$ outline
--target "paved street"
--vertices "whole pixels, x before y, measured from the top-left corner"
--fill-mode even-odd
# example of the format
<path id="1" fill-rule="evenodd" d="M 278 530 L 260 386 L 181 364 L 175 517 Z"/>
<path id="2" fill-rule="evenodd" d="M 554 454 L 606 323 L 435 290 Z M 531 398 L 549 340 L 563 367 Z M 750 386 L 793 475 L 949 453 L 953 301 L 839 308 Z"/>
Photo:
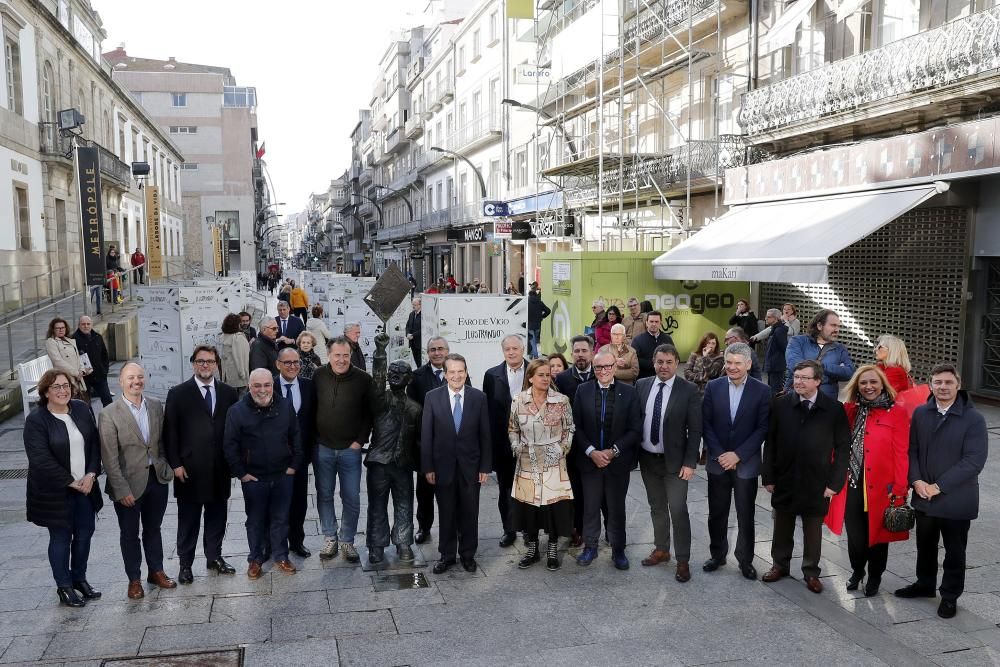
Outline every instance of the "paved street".
<path id="1" fill-rule="evenodd" d="M 696 567 L 688 585 L 675 582 L 672 565 L 644 569 L 638 562 L 651 548 L 652 535 L 640 476 L 633 474 L 628 507 L 631 571 L 614 571 L 605 548 L 595 564 L 583 569 L 565 557 L 561 571 L 549 574 L 541 563 L 526 571 L 517 570 L 518 551 L 499 549 L 495 484 L 484 491 L 481 508 L 479 569 L 474 575 L 459 571 L 437 576 L 424 568 L 429 587 L 375 592 L 372 575 L 342 560 L 294 559 L 301 569 L 295 576 L 267 573 L 255 583 L 244 577 L 246 545 L 239 488 L 233 496 L 224 553 L 241 571 L 234 577 L 208 576 L 202 559 L 195 563 L 195 584 L 164 592 L 151 587 L 143 601 L 127 601 L 114 512 L 108 507 L 99 515 L 88 579 L 104 592 L 103 599 L 79 611 L 58 606 L 46 557 L 47 536 L 42 529 L 23 521 L 24 480 L 0 480 L 0 664 L 99 665 L 104 659 L 243 647 L 245 665 L 552 665 L 704 665 L 713 664 L 1000 665 L 1000 555 L 995 540 L 1000 531 L 1000 463 L 994 455 L 982 480 L 983 512 L 970 533 L 968 585 L 957 618 L 947 622 L 936 617 L 936 600 L 898 600 L 890 592 L 913 578 L 914 541 L 893 544 L 881 595 L 869 599 L 845 592 L 847 549 L 830 535 L 824 544 L 823 595 L 810 594 L 798 578 L 771 585 L 743 580 L 733 563 L 709 576 Z M 697 565 L 707 554 L 705 474 L 700 470 L 690 494 Z M 25 467 L 19 418 L 0 425 L 0 469 Z M 755 566 L 762 573 L 769 565 L 769 511 L 765 492 L 760 492 Z M 175 505 L 171 504 L 164 525 L 165 546 L 173 542 L 176 525 Z M 194 665 L 237 664 L 229 653 L 213 653 Z M 994 434 L 991 445 L 1000 441 L 1000 409 L 986 408 Z M 307 533 L 315 536 L 317 524 L 314 507 L 307 522 Z M 177 563 L 171 548 L 166 570 L 176 576 Z M 318 552 L 321 538 L 311 537 L 308 545 Z M 426 544 L 423 553 L 432 561 L 437 553 Z M 141 664 L 170 664 L 162 657 Z"/>

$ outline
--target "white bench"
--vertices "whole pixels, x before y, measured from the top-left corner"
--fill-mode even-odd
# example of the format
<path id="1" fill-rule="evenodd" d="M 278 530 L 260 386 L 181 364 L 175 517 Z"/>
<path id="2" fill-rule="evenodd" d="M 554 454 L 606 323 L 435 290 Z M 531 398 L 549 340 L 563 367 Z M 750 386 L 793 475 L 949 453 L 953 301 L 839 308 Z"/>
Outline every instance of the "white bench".
<path id="1" fill-rule="evenodd" d="M 43 374 L 48 370 L 53 368 L 51 361 L 48 355 L 44 355 L 28 362 L 18 365 L 18 377 L 21 391 L 25 417 L 27 417 L 31 407 L 31 403 L 39 400 L 38 387 L 38 382 Z"/>

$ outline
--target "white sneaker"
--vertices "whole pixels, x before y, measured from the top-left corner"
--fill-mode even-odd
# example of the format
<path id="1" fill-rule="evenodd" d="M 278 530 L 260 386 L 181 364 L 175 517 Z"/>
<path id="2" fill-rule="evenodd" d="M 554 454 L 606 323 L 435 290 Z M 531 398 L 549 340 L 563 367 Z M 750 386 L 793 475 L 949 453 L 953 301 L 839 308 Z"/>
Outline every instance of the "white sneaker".
<path id="1" fill-rule="evenodd" d="M 322 549 L 321 550 L 319 555 L 321 560 L 329 560 L 335 558 L 338 554 L 338 540 L 335 538 L 327 538 Z"/>

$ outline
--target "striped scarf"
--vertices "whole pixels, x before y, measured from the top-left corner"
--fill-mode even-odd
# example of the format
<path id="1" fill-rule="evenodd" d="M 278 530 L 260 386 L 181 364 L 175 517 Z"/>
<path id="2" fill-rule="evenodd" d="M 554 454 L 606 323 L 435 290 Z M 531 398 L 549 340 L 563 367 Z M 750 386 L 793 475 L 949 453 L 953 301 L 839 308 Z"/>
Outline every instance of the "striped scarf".
<path id="1" fill-rule="evenodd" d="M 873 401 L 868 401 L 859 395 L 856 404 L 857 408 L 852 436 L 852 444 L 849 468 L 849 481 L 851 488 L 857 488 L 862 475 L 864 455 L 864 437 L 867 417 L 871 409 L 888 409 L 892 407 L 894 402 L 883 389 L 882 394 Z"/>

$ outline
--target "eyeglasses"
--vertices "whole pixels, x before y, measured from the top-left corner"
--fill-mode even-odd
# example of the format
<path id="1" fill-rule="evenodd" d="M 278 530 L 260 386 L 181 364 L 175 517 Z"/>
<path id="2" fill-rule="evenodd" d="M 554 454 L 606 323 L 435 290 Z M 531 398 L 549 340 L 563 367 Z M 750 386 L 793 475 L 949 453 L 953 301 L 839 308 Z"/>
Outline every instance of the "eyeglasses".
<path id="1" fill-rule="evenodd" d="M 300 366 L 302 361 L 298 360 L 286 360 L 285 361 L 281 361 L 277 362 L 279 363 L 286 366 Z"/>
<path id="2" fill-rule="evenodd" d="M 811 375 L 807 376 L 801 375 L 793 375 L 793 380 L 798 382 L 813 381 L 817 381 L 821 378 L 816 378 Z"/>
<path id="3" fill-rule="evenodd" d="M 216 360 L 212 359 L 195 359 L 193 363 L 199 366 L 210 366 L 216 364 Z"/>
<path id="4" fill-rule="evenodd" d="M 596 363 L 593 367 L 593 368 L 598 371 L 605 371 L 610 370 L 614 368 L 614 364 L 600 365 L 596 365 Z"/>
<path id="5" fill-rule="evenodd" d="M 60 384 L 54 384 L 50 385 L 50 390 L 60 391 L 71 390 L 71 384 L 67 383 L 62 383 Z"/>

